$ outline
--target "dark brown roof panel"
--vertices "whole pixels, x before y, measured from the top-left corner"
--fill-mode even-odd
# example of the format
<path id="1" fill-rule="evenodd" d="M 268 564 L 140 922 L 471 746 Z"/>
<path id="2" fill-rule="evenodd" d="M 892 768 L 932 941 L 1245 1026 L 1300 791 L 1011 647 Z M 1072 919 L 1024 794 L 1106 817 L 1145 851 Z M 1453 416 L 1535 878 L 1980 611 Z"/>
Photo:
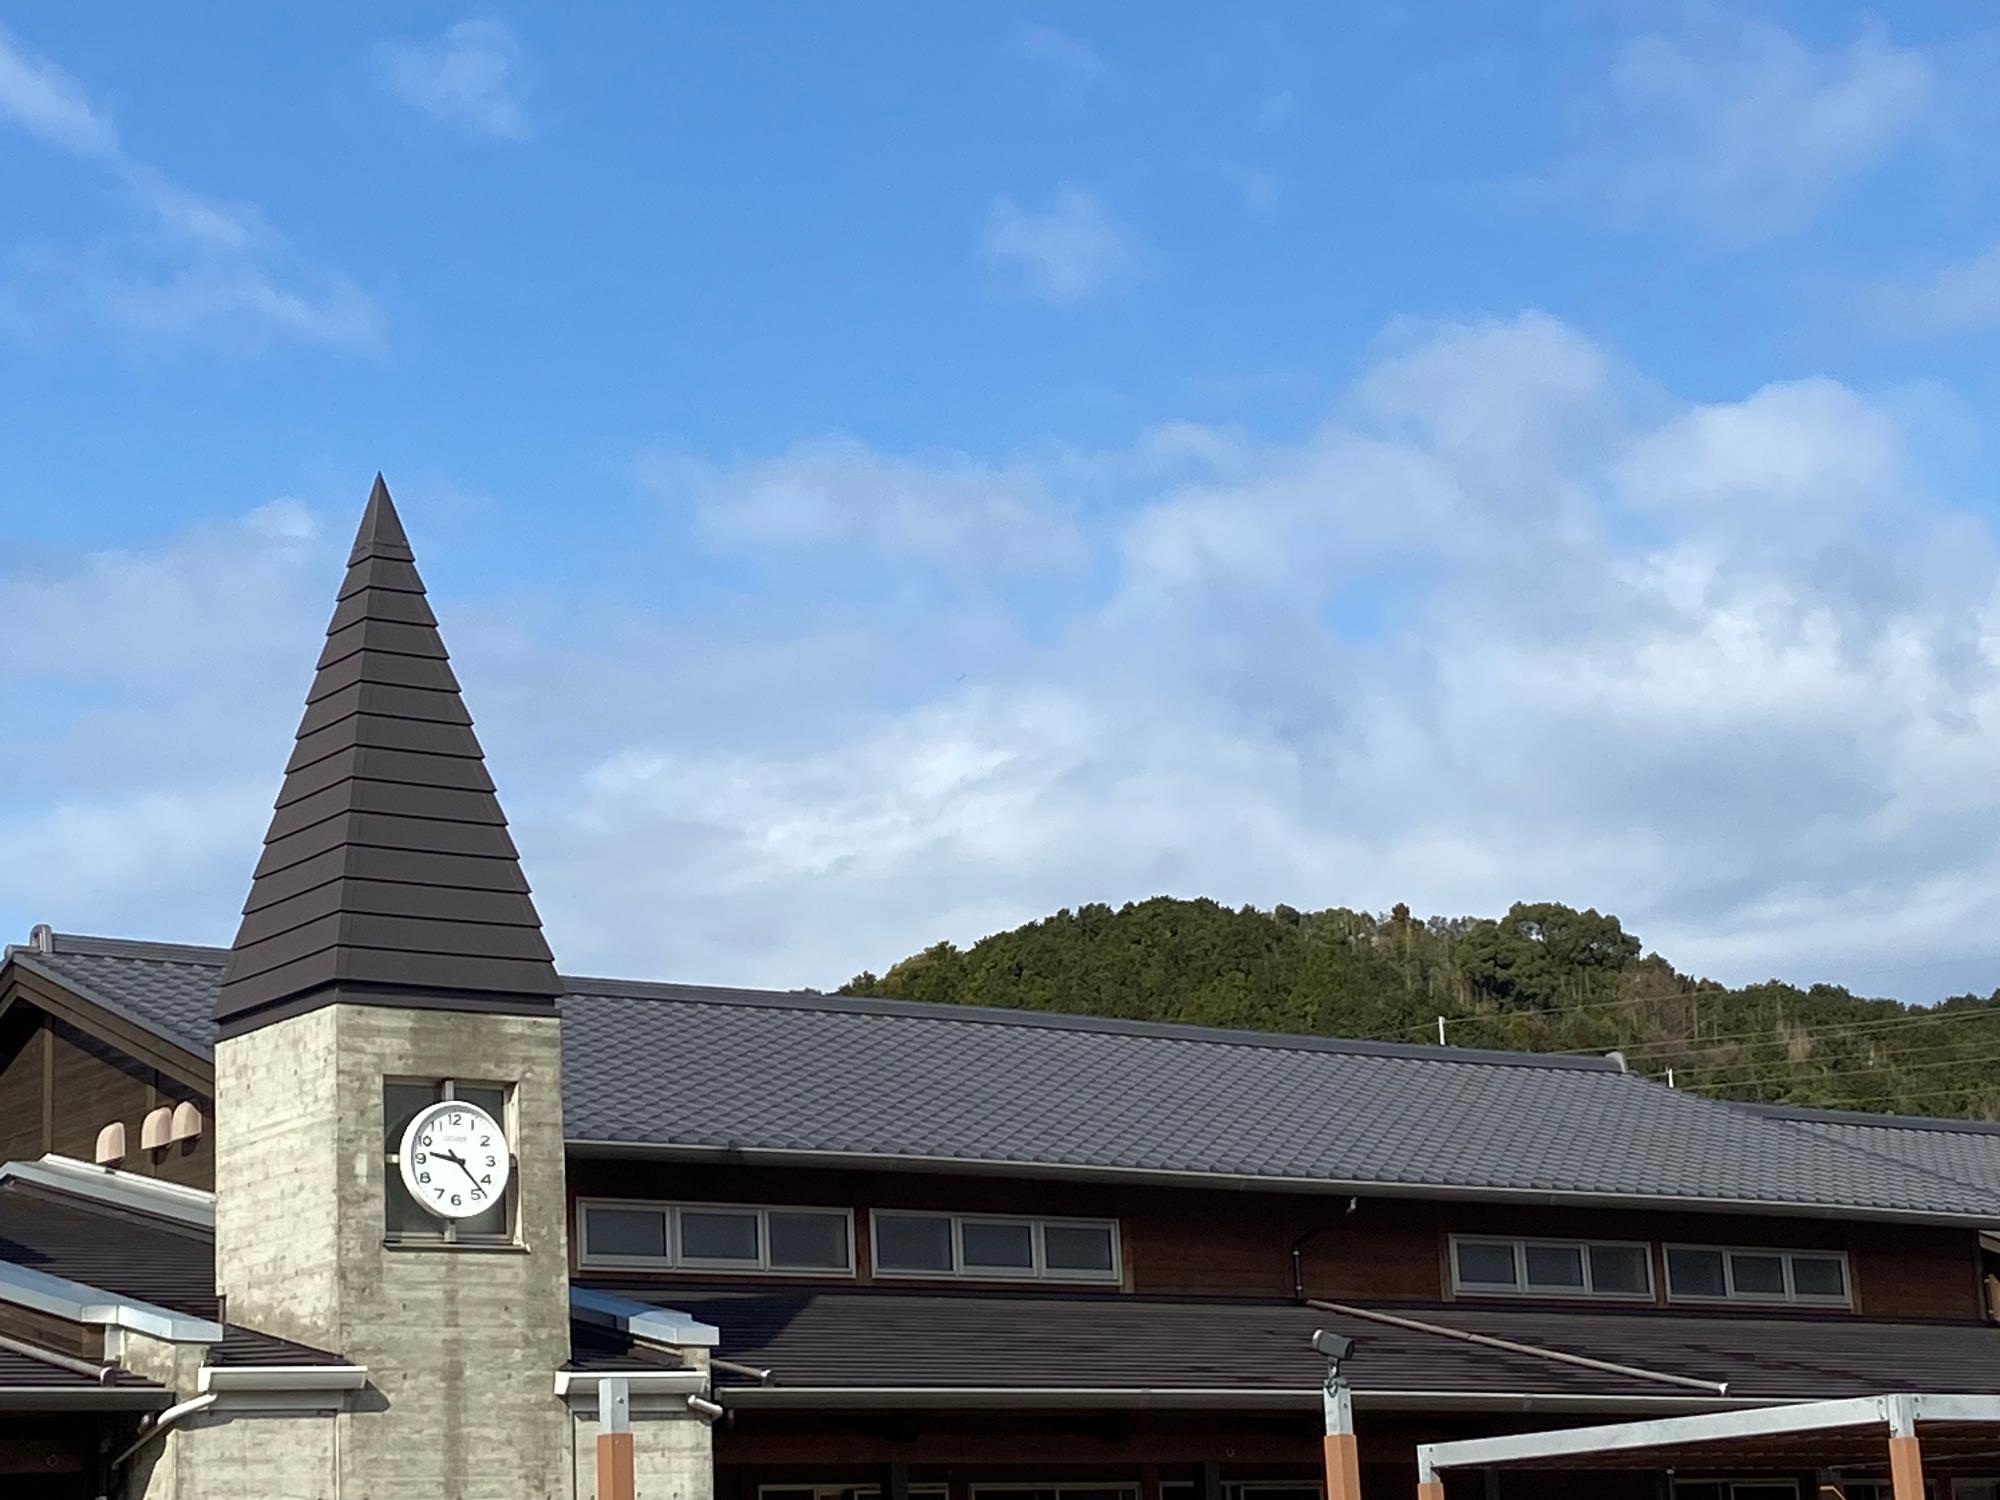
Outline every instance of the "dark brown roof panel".
<path id="1" fill-rule="evenodd" d="M 404 655 L 376 650 L 363 650 L 350 653 L 320 669 L 312 688 L 315 702 L 347 687 L 364 683 L 454 693 L 459 692 L 459 684 L 443 656 Z"/>
<path id="2" fill-rule="evenodd" d="M 248 898 L 214 1011 L 225 1033 L 340 999 L 392 1004 L 551 1012 L 561 988 L 476 738 L 393 503 L 379 477 L 369 500 Z"/>
<path id="3" fill-rule="evenodd" d="M 342 598 L 337 605 L 330 624 L 330 633 L 366 620 L 434 627 L 438 622 L 423 595 L 375 591 Z"/>
<path id="4" fill-rule="evenodd" d="M 330 632 L 318 663 L 319 669 L 325 669 L 359 651 L 442 659 L 448 656 L 434 627 L 386 620 L 364 618 L 348 626 Z"/>

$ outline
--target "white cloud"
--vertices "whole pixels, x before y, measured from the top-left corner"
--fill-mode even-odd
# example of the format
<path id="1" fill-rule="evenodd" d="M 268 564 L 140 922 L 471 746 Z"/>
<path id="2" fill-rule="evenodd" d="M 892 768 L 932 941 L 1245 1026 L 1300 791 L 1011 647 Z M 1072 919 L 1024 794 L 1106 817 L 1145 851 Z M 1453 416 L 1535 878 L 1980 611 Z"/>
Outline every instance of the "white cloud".
<path id="1" fill-rule="evenodd" d="M 1910 333 L 1937 333 L 1981 330 L 2000 326 L 2000 244 L 1968 259 L 1942 268 L 1923 281 L 1885 288 L 1877 295 L 1877 310 L 1889 325 Z"/>
<path id="2" fill-rule="evenodd" d="M 109 117 L 92 103 L 78 81 L 51 61 L 35 56 L 5 30 L 0 27 L 0 115 L 51 146 L 80 155 L 113 156 L 118 150 L 116 129 Z"/>
<path id="3" fill-rule="evenodd" d="M 29 334 L 51 325 L 79 323 L 140 335 L 214 335 L 260 341 L 276 338 L 365 349 L 380 343 L 381 318 L 373 302 L 347 278 L 309 266 L 251 207 L 207 199 L 122 147 L 110 117 L 71 75 L 0 30 L 0 117 L 53 148 L 90 162 L 118 192 L 132 223 L 81 247 L 20 240 L 0 267 L 0 328 Z"/>
<path id="4" fill-rule="evenodd" d="M 1136 267 L 1137 256 L 1129 233 L 1117 223 L 1094 195 L 1070 187 L 1057 192 L 1044 212 L 1025 211 L 1009 197 L 997 200 L 989 213 L 982 245 L 988 258 L 1017 267 L 1036 291 L 1049 300 L 1065 304 L 1085 299 Z"/>
<path id="5" fill-rule="evenodd" d="M 882 454 L 851 438 L 834 437 L 796 445 L 778 456 L 722 467 L 660 451 L 643 456 L 638 472 L 647 486 L 668 499 L 692 503 L 698 533 L 720 551 L 801 551 L 856 545 L 887 556 L 915 558 L 945 573 L 1032 572 L 1069 567 L 1081 559 L 1083 545 L 1074 527 L 1050 498 L 1040 474 L 1024 464 L 989 465 L 963 453 L 936 453 L 910 459 Z"/>
<path id="6" fill-rule="evenodd" d="M 532 87 L 523 50 L 512 29 L 498 19 L 468 19 L 457 22 L 432 42 L 385 42 L 378 48 L 378 65 L 383 84 L 405 102 L 470 137 L 517 142 L 533 135 L 536 127 L 529 108 Z"/>
<path id="7" fill-rule="evenodd" d="M 1253 118 L 1254 128 L 1263 133 L 1272 133 L 1282 130 L 1294 122 L 1298 113 L 1298 103 L 1294 92 L 1286 87 L 1268 92 L 1259 102 Z"/>
<path id="8" fill-rule="evenodd" d="M 1077 103 L 1104 71 L 1102 59 L 1088 44 L 1053 27 L 1029 26 L 1016 36 L 1015 49 L 1021 57 L 1046 69 L 1055 80 L 1061 97 L 1070 104 Z"/>
<path id="9" fill-rule="evenodd" d="M 1759 21 L 1737 23 L 1724 15 L 1674 34 L 1655 33 L 1632 38 L 1620 47 L 1585 129 L 1601 139 L 1559 174 L 1573 191 L 1605 199 L 1620 213 L 1645 216 L 1692 215 L 1709 230 L 1729 238 L 1748 238 L 1794 227 L 1810 216 L 1847 183 L 1885 160 L 1918 123 L 1933 93 L 1933 69 L 1919 50 L 1897 47 L 1872 30 L 1848 44 L 1816 50 L 1779 26 Z"/>
<path id="10" fill-rule="evenodd" d="M 2000 916 L 2000 561 L 1989 522 L 1924 492 L 1902 413 L 1828 380 L 1783 381 L 1710 404 L 1680 400 L 1573 327 L 1536 316 L 1400 328 L 1315 431 L 1284 441 L 1176 422 L 1109 453 L 1053 445 L 1007 459 L 887 452 L 840 439 L 715 466 L 657 457 L 647 471 L 678 531 L 651 597 L 441 597 L 437 603 L 554 944 L 569 968 L 743 983 L 829 984 L 946 936 L 962 939 L 1075 902 L 1175 894 L 1464 913 L 1546 896 L 1610 908 L 1677 961 L 1728 979 L 1841 977 L 1959 954 Z M 0 906 L 24 921 L 226 938 L 340 563 L 343 526 L 313 534 L 295 504 L 152 549 L 0 574 L 0 693 Z M 1059 576 L 990 566 L 1060 544 L 1082 554 Z M 963 552 L 978 587 L 911 588 Z M 403 511 L 436 583 L 444 568 L 416 498 Z M 1909 985 L 1993 983 L 1991 967 Z M 623 552 L 647 545 L 643 528 L 602 542 Z"/>

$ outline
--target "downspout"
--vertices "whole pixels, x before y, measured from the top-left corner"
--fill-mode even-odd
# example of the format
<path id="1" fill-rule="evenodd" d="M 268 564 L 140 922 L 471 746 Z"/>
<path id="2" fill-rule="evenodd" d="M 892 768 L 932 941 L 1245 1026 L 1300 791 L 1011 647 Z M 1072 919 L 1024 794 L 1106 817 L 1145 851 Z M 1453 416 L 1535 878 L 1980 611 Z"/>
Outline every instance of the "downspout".
<path id="1" fill-rule="evenodd" d="M 186 1418 L 206 1409 L 214 1404 L 218 1393 L 208 1392 L 173 1405 L 161 1411 L 141 1433 L 111 1460 L 111 1468 L 116 1469 L 125 1463 L 142 1448 L 163 1435 Z"/>

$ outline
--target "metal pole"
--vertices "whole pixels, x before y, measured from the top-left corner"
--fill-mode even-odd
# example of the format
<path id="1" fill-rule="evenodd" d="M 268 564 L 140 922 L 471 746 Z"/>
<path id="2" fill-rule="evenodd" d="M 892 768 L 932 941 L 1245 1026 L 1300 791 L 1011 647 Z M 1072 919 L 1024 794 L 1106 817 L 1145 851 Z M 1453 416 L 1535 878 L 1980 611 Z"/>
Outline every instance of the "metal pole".
<path id="1" fill-rule="evenodd" d="M 597 1388 L 599 1429 L 597 1438 L 596 1481 L 596 1500 L 637 1500 L 633 1439 L 630 1429 L 630 1404 L 629 1381 L 623 1377 L 607 1377 L 600 1380 Z"/>

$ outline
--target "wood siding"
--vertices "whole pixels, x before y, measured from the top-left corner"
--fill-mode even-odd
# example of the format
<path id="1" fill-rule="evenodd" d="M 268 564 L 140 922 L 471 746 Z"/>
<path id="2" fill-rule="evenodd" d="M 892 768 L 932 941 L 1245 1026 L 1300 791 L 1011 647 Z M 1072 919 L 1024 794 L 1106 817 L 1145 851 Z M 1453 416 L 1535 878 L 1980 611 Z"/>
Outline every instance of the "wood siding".
<path id="1" fill-rule="evenodd" d="M 1293 1247 L 1298 1245 L 1306 1295 L 1330 1300 L 1437 1302 L 1451 1300 L 1447 1247 L 1452 1233 L 1630 1240 L 1669 1243 L 1845 1250 L 1850 1260 L 1856 1313 L 1875 1317 L 1977 1320 L 1983 1316 L 1978 1236 L 1970 1230 L 1858 1223 L 1826 1219 L 1711 1213 L 1604 1211 L 1384 1198 L 1348 1197 L 1033 1181 L 1013 1178 L 589 1158 L 570 1161 L 571 1196 L 853 1208 L 859 1268 L 852 1284 L 868 1284 L 867 1210 L 883 1207 L 1116 1218 L 1120 1222 L 1125 1290 L 1151 1296 L 1215 1296 L 1286 1300 L 1294 1295 Z M 971 1280 L 926 1282 L 898 1276 L 896 1286 L 974 1286 Z M 732 1279 L 712 1271 L 659 1277 L 717 1283 Z M 1551 1305 L 1629 1307 L 1631 1302 L 1560 1300 Z M 1035 1283 L 1041 1291 L 1079 1290 L 1056 1283 Z M 745 1284 L 769 1284 L 773 1277 L 743 1278 Z"/>
<path id="2" fill-rule="evenodd" d="M 122 1167 L 132 1172 L 205 1189 L 213 1187 L 213 1102 L 193 1085 L 19 999 L 0 1020 L 0 1160 L 32 1160 L 51 1152 L 91 1162 L 99 1130 L 112 1121 L 124 1123 L 129 1150 Z M 191 1100 L 203 1116 L 203 1131 L 196 1140 L 153 1151 L 140 1150 L 142 1122 L 152 1109 Z"/>

